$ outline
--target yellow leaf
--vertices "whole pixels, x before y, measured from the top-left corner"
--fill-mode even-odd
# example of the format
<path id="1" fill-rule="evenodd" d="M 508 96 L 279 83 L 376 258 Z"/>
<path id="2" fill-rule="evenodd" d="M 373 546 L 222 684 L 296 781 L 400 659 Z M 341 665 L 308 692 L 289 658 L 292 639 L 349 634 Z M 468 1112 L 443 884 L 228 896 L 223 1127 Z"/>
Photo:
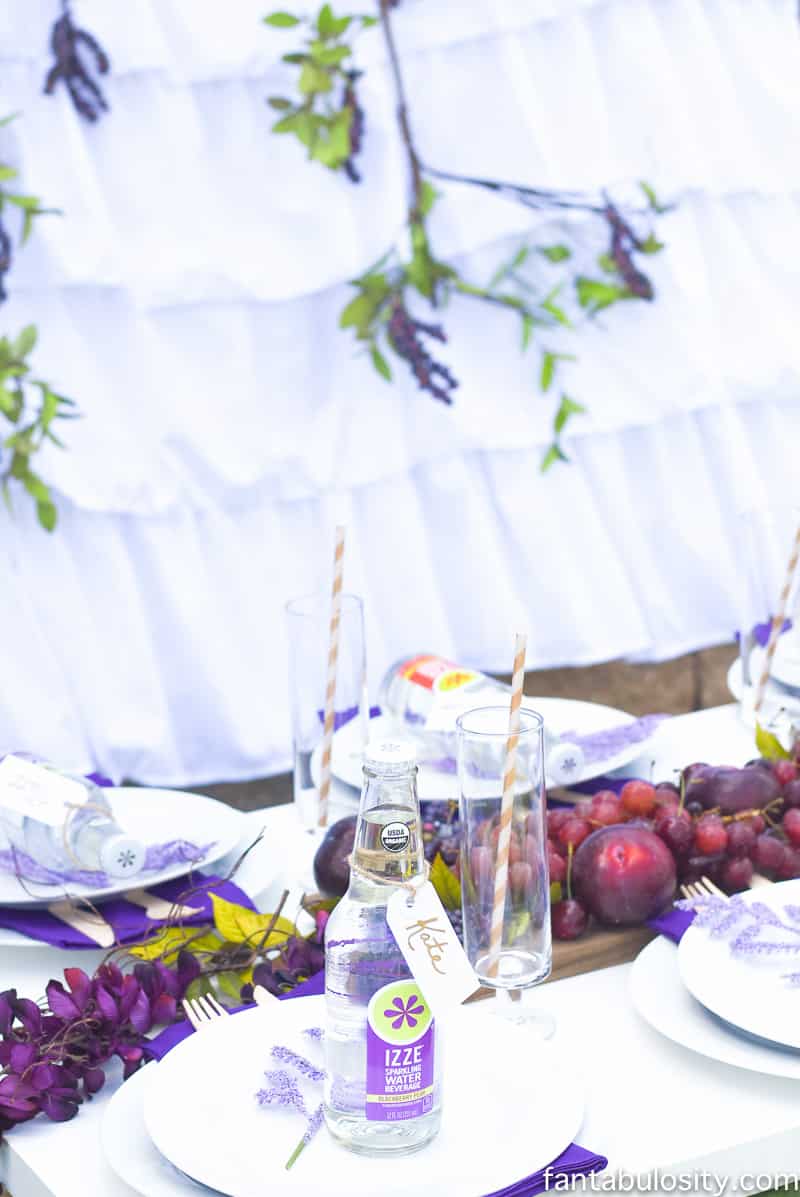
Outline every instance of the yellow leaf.
<path id="1" fill-rule="evenodd" d="M 130 954 L 140 959 L 147 961 L 159 959 L 168 964 L 174 961 L 183 947 L 191 940 L 191 951 L 216 951 L 220 946 L 220 942 L 216 935 L 210 931 L 202 935 L 198 935 L 198 929 L 190 927 L 171 927 L 162 930 L 148 942 L 129 948 Z"/>
<path id="2" fill-rule="evenodd" d="M 459 880 L 446 864 L 438 852 L 431 867 L 430 874 L 430 880 L 445 909 L 454 910 L 461 908 L 461 886 Z"/>
<path id="3" fill-rule="evenodd" d="M 251 947 L 260 941 L 273 919 L 272 914 L 260 914 L 212 894 L 212 898 L 215 926 L 224 939 L 235 944 L 248 943 Z M 264 946 L 273 947 L 282 945 L 289 936 L 296 934 L 296 927 L 288 920 L 279 916 Z"/>
<path id="4" fill-rule="evenodd" d="M 790 759 L 791 754 L 784 748 L 777 736 L 776 736 L 757 723 L 756 728 L 756 745 L 761 756 L 771 760 L 782 759 Z"/>

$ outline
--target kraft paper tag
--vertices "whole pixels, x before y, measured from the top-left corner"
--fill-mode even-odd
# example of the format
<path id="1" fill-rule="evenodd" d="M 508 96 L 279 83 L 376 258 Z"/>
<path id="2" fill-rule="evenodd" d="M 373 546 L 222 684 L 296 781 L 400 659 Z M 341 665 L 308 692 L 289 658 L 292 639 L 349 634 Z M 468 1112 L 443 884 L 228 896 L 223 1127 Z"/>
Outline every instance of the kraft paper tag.
<path id="1" fill-rule="evenodd" d="M 54 771 L 9 754 L 0 763 L 0 808 L 20 816 L 29 817 L 54 827 L 62 826 L 69 806 L 85 805 L 88 797 L 87 789 L 77 781 L 62 776 Z"/>
<path id="2" fill-rule="evenodd" d="M 418 890 L 397 890 L 387 902 L 387 919 L 388 925 L 413 976 L 435 1014 L 439 1015 L 460 1004 L 480 987 L 480 982 L 472 968 L 435 890 L 431 882 L 426 882 Z"/>

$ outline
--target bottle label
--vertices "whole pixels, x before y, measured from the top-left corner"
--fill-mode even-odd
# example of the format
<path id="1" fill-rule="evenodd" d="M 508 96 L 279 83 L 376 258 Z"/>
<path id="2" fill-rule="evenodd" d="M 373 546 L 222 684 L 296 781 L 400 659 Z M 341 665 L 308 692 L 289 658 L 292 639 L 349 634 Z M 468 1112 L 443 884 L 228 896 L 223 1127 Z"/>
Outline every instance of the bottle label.
<path id="1" fill-rule="evenodd" d="M 404 822 L 394 821 L 385 825 L 380 832 L 380 840 L 384 849 L 392 853 L 403 852 L 407 847 L 410 840 L 410 829 Z"/>
<path id="2" fill-rule="evenodd" d="M 401 666 L 399 671 L 402 677 L 409 683 L 431 692 L 431 705 L 425 720 L 425 728 L 429 731 L 453 731 L 456 717 L 471 707 L 497 698 L 498 685 L 476 671 L 460 667 L 438 656 L 427 654 L 410 659 Z"/>
<path id="3" fill-rule="evenodd" d="M 52 770 L 9 754 L 0 763 L 0 809 L 17 816 L 28 817 L 54 827 L 60 827 L 64 822 L 69 807 L 85 805 L 88 797 L 87 789 L 77 781 L 60 775 Z"/>
<path id="4" fill-rule="evenodd" d="M 367 1051 L 366 1118 L 373 1121 L 400 1121 L 423 1116 L 434 1107 L 434 1053 L 435 1024 L 432 1013 L 415 980 L 402 980 L 390 983 L 376 991 L 369 1003 L 367 1017 Z"/>

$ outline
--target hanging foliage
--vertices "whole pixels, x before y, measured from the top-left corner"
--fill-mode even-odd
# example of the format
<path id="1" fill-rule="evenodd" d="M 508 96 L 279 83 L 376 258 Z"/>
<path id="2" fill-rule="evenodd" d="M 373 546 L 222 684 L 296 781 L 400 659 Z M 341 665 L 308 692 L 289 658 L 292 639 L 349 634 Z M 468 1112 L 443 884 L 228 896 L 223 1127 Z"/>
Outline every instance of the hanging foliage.
<path id="1" fill-rule="evenodd" d="M 380 23 L 384 37 L 395 91 L 398 131 L 406 153 L 410 186 L 407 251 L 392 247 L 376 265 L 351 283 L 356 292 L 341 314 L 339 323 L 365 345 L 374 368 L 387 383 L 393 380 L 392 357 L 410 370 L 420 388 L 442 403 L 452 404 L 458 382 L 440 356 L 448 337 L 441 319 L 421 319 L 413 309 L 421 301 L 438 311 L 456 295 L 508 310 L 520 323 L 521 349 L 537 353 L 536 378 L 539 392 L 552 400 L 552 439 L 543 456 L 541 470 L 567 458 L 561 438 L 569 422 L 587 409 L 561 387 L 561 363 L 575 360 L 574 355 L 555 350 L 548 333 L 572 331 L 620 301 L 653 301 L 656 292 L 642 262 L 664 248 L 653 229 L 655 218 L 665 211 L 649 185 L 642 182 L 643 202 L 637 207 L 615 203 L 606 195 L 542 189 L 494 180 L 456 175 L 433 168 L 422 161 L 414 142 L 401 64 L 393 35 L 392 14 L 400 0 L 378 0 L 379 17 L 336 16 L 328 3 L 310 20 L 282 10 L 265 17 L 265 23 L 279 30 L 302 30 L 306 38 L 301 48 L 283 55 L 283 61 L 298 69 L 296 98 L 272 97 L 268 102 L 282 114 L 272 130 L 297 136 L 313 160 L 358 182 L 361 176 L 353 163 L 369 130 L 355 88 L 363 72 L 353 69 L 355 34 Z M 606 226 L 609 247 L 597 257 L 598 274 L 588 275 L 576 265 L 575 246 L 568 244 L 538 245 L 525 241 L 485 284 L 463 277 L 456 267 L 435 255 L 427 220 L 438 197 L 435 180 L 481 188 L 540 212 L 578 211 Z"/>
<path id="2" fill-rule="evenodd" d="M 55 59 L 45 79 L 44 91 L 48 96 L 53 94 L 59 81 L 65 85 L 76 111 L 89 122 L 95 122 L 109 106 L 99 86 L 92 76 L 93 72 L 102 77 L 110 72 L 110 61 L 107 54 L 92 35 L 75 24 L 72 14 L 70 0 L 61 0 L 62 14 L 53 25 L 50 38 L 50 47 Z"/>
<path id="3" fill-rule="evenodd" d="M 53 390 L 49 383 L 34 376 L 30 357 L 37 343 L 37 328 L 30 324 L 15 336 L 0 336 L 0 486 L 7 508 L 12 509 L 14 489 L 22 489 L 34 501 L 39 522 L 45 530 L 52 531 L 56 527 L 57 513 L 49 486 L 31 465 L 37 454 L 48 442 L 63 447 L 53 428 L 57 422 L 78 415 L 74 402 Z M 18 170 L 0 162 L 0 305 L 7 298 L 6 279 L 14 261 L 15 243 L 6 221 L 8 207 L 19 210 L 20 219 L 17 245 L 24 245 L 32 231 L 35 218 L 53 210 L 43 208 L 38 197 L 21 193 L 16 186 Z M 15 117 L 0 119 L 0 128 L 8 125 Z"/>

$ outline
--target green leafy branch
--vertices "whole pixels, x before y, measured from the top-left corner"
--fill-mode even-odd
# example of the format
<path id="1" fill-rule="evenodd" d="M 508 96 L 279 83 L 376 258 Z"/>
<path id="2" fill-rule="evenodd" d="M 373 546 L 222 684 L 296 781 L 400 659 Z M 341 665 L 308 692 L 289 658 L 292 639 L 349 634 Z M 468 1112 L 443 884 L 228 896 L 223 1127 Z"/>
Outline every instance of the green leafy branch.
<path id="1" fill-rule="evenodd" d="M 621 301 L 653 301 L 655 290 L 640 261 L 664 248 L 651 228 L 643 235 L 634 227 L 667 211 L 647 182 L 640 185 L 646 201 L 645 209 L 621 209 L 607 196 L 548 190 L 482 178 L 459 176 L 423 164 L 413 137 L 401 65 L 393 33 L 391 13 L 396 0 L 377 0 L 395 92 L 398 130 L 407 155 L 410 187 L 406 252 L 393 248 L 374 266 L 351 283 L 356 292 L 339 316 L 340 327 L 353 330 L 383 380 L 392 381 L 392 355 L 405 363 L 421 388 L 448 405 L 458 384 L 448 367 L 434 356 L 433 342 L 447 343 L 444 326 L 419 319 L 410 309 L 422 299 L 438 311 L 455 295 L 505 308 L 520 320 L 522 352 L 535 348 L 537 389 L 543 396 L 558 398 L 553 408 L 552 437 L 541 462 L 542 471 L 567 458 L 562 437 L 570 422 L 587 409 L 562 387 L 561 365 L 576 358 L 554 346 L 552 332 L 572 332 Z M 580 211 L 604 221 L 609 237 L 608 249 L 597 257 L 598 275 L 575 270 L 571 245 L 521 245 L 510 260 L 501 264 L 484 287 L 466 279 L 450 264 L 438 258 L 432 245 L 427 219 L 438 195 L 432 181 L 438 179 L 482 188 L 536 210 Z M 363 28 L 377 23 L 374 18 L 335 17 L 327 4 L 313 21 L 307 22 L 311 35 L 303 53 L 284 55 L 284 60 L 300 67 L 300 104 L 276 97 L 269 102 L 286 114 L 274 127 L 277 132 L 293 132 L 308 147 L 310 156 L 357 179 L 352 159 L 361 145 L 364 121 L 360 107 L 331 102 L 337 86 L 354 81 L 344 64 L 353 54 L 344 37 L 354 20 Z M 561 282 L 531 276 L 532 264 L 564 267 Z M 301 19 L 281 11 L 266 18 L 267 23 L 284 29 L 302 24 Z"/>
<path id="2" fill-rule="evenodd" d="M 3 221 L 3 214 L 9 205 L 21 210 L 21 223 L 19 242 L 21 246 L 26 243 L 32 231 L 35 217 L 53 212 L 55 210 L 43 208 L 40 199 L 35 196 L 24 194 L 9 185 L 17 180 L 19 173 L 15 167 L 0 162 L 0 303 L 6 299 L 5 279 L 13 264 L 13 241 Z M 7 126 L 20 115 L 16 113 L 0 119 L 0 128 Z"/>
<path id="3" fill-rule="evenodd" d="M 335 16 L 330 4 L 325 3 L 315 18 L 304 20 L 285 11 L 277 11 L 264 18 L 265 24 L 280 29 L 304 28 L 307 37 L 301 50 L 282 55 L 282 61 L 298 69 L 297 85 L 298 98 L 294 100 L 280 96 L 269 97 L 268 104 L 281 114 L 273 127 L 273 132 L 294 135 L 307 150 L 309 158 L 332 170 L 343 169 L 353 182 L 361 181 L 354 160 L 360 151 L 363 133 L 364 115 L 359 103 L 356 86 L 360 73 L 353 65 L 353 47 L 346 37 L 377 24 L 377 18 L 369 16 Z"/>
<path id="4" fill-rule="evenodd" d="M 52 531 L 56 527 L 57 513 L 49 487 L 31 467 L 31 460 L 47 441 L 63 447 L 53 428 L 56 421 L 75 417 L 77 413 L 72 400 L 55 392 L 46 381 L 31 377 L 31 366 L 28 359 L 37 342 L 37 329 L 30 324 L 13 341 L 6 337 L 0 337 L 0 413 L 14 429 L 3 439 L 0 454 L 0 484 L 6 504 L 11 509 L 11 482 L 17 482 L 35 502 L 39 522 L 45 530 Z"/>

